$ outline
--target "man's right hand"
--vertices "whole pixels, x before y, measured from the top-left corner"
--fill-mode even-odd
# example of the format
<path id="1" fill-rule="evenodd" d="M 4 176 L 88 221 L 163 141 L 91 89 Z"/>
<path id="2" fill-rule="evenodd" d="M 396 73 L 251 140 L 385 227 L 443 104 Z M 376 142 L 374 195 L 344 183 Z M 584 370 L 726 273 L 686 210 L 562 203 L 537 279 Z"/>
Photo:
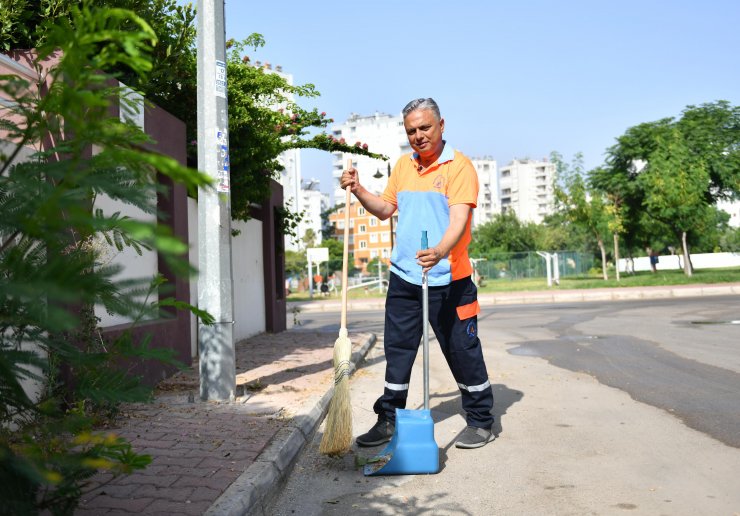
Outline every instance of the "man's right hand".
<path id="1" fill-rule="evenodd" d="M 356 193 L 360 186 L 359 177 L 358 171 L 352 167 L 348 170 L 344 170 L 340 179 L 340 186 L 344 191 L 348 185 L 353 193 Z"/>
<path id="2" fill-rule="evenodd" d="M 371 192 L 362 187 L 359 181 L 359 173 L 353 166 L 348 169 L 344 170 L 340 178 L 340 187 L 345 191 L 348 185 L 351 191 L 367 211 L 374 215 L 381 220 L 385 220 L 393 214 L 396 209 L 395 205 L 386 202 L 382 197 Z"/>

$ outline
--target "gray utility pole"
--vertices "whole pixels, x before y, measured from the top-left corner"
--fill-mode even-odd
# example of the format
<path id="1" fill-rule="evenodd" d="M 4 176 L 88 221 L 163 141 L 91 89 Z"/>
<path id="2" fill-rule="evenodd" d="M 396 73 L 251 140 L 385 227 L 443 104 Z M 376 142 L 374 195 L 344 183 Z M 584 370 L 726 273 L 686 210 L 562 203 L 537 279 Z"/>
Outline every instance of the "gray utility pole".
<path id="1" fill-rule="evenodd" d="M 199 322 L 200 399 L 205 400 L 229 400 L 234 398 L 236 380 L 233 329 L 233 294 L 231 238 L 230 172 L 228 140 L 228 112 L 226 88 L 226 63 L 224 0 L 197 0 L 197 80 L 198 168 L 215 179 L 215 189 L 199 188 L 198 199 L 198 306 L 212 315 L 216 322 L 209 327 Z"/>

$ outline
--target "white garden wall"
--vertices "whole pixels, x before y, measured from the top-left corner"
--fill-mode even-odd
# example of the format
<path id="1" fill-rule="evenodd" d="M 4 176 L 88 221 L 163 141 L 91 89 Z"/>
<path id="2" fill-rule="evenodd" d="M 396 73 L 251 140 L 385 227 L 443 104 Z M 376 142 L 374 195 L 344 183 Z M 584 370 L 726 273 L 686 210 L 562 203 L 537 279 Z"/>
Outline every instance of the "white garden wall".
<path id="1" fill-rule="evenodd" d="M 247 222 L 232 221 L 232 229 L 239 231 L 239 235 L 232 238 L 232 264 L 234 309 L 234 321 L 233 336 L 235 342 L 265 331 L 265 305 L 262 234 L 262 222 L 254 219 Z M 190 248 L 189 255 L 191 264 L 197 268 L 198 258 L 198 206 L 195 200 L 188 198 L 188 223 Z M 191 315 L 191 348 L 193 357 L 197 356 L 197 319 Z M 197 278 L 193 278 L 190 285 L 190 303 L 197 306 L 198 292 Z"/>
<path id="2" fill-rule="evenodd" d="M 740 266 L 740 253 L 703 253 L 703 254 L 691 254 L 691 263 L 695 269 L 712 268 L 735 267 Z M 683 269 L 683 258 L 679 255 L 660 255 L 657 270 L 676 270 Z M 649 257 L 639 257 L 634 259 L 634 271 L 651 271 Z M 619 268 L 620 272 L 626 272 L 627 259 L 619 259 Z"/>

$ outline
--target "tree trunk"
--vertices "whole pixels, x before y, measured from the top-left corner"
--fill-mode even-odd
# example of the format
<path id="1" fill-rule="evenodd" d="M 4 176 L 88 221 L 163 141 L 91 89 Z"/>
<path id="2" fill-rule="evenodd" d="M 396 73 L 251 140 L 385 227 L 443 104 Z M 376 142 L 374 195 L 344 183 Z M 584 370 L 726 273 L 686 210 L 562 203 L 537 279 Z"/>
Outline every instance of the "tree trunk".
<path id="1" fill-rule="evenodd" d="M 604 244 L 602 239 L 598 239 L 598 245 L 600 249 L 601 253 L 602 261 L 602 268 L 603 278 L 604 280 L 608 280 L 608 276 L 606 258 L 606 253 Z"/>
<path id="2" fill-rule="evenodd" d="M 620 281 L 619 260 L 619 237 L 617 232 L 614 232 L 613 235 L 614 248 L 615 266 L 616 279 L 618 283 Z"/>
<path id="3" fill-rule="evenodd" d="M 691 277 L 693 273 L 692 268 L 691 262 L 689 256 L 689 251 L 687 241 L 687 235 L 685 231 L 682 234 L 682 244 L 683 252 L 684 268 L 684 272 L 686 276 Z"/>

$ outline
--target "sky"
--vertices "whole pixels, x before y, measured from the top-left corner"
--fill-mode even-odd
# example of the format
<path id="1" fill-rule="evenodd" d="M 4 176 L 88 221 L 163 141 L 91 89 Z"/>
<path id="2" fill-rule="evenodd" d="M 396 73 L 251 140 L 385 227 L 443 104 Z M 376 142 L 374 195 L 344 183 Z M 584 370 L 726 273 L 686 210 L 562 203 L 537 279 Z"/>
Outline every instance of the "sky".
<path id="1" fill-rule="evenodd" d="M 317 108 L 341 123 L 353 113 L 368 115 L 378 112 L 398 115 L 410 99 L 432 96 L 439 104 L 445 123 L 445 140 L 470 157 L 492 156 L 501 168 L 515 158 L 542 159 L 557 150 L 568 162 L 581 152 L 587 170 L 603 164 L 607 150 L 631 126 L 668 117 L 679 117 L 687 106 L 723 100 L 740 105 L 740 0 L 647 0 L 593 1 L 502 0 L 419 1 L 377 0 L 359 3 L 345 0 L 262 2 L 233 0 L 226 3 L 226 38 L 242 39 L 255 32 L 263 35 L 267 45 L 247 55 L 252 59 L 279 65 L 299 84 L 313 83 L 322 96 L 298 101 L 303 108 Z M 331 155 L 314 150 L 302 151 L 302 178 L 319 178 L 322 191 L 331 192 Z"/>

